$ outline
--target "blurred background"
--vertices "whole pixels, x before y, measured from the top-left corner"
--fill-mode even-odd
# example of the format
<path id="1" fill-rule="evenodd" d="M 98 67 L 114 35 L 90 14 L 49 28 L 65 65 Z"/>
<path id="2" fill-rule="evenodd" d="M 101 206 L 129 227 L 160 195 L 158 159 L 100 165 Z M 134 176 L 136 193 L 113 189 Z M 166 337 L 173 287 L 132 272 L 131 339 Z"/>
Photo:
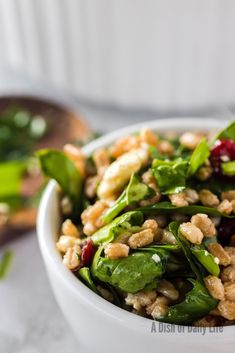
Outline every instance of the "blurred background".
<path id="1" fill-rule="evenodd" d="M 79 144 L 91 137 L 93 132 L 105 132 L 139 121 L 179 116 L 212 117 L 220 119 L 231 119 L 235 110 L 235 46 L 234 42 L 235 26 L 235 2 L 231 0 L 148 0 L 0 0 L 0 316 L 0 353 L 71 353 L 79 351 L 79 346 L 58 309 L 50 290 L 39 252 L 34 228 L 36 211 L 35 205 L 31 201 L 40 196 L 41 184 L 40 177 L 33 166 L 31 157 L 36 149 L 50 145 L 60 147 L 68 140 Z M 3 269 L 8 267 L 8 262 L 10 266 L 5 277 Z"/>
<path id="2" fill-rule="evenodd" d="M 234 106 L 235 74 L 233 68 L 235 60 L 234 34 L 235 30 L 235 5 L 233 0 L 135 0 L 95 0 L 91 1 L 73 0 L 6 0 L 0 0 L 0 72 L 1 91 L 25 90 L 31 93 L 42 90 L 46 95 L 46 90 L 58 97 L 60 91 L 63 98 L 67 96 L 76 103 L 88 110 L 88 117 L 95 127 L 99 125 L 98 112 L 103 109 L 114 113 L 121 110 L 128 115 L 133 113 L 135 121 L 160 115 L 189 114 L 193 115 L 220 112 Z M 113 128 L 108 122 L 107 128 Z"/>

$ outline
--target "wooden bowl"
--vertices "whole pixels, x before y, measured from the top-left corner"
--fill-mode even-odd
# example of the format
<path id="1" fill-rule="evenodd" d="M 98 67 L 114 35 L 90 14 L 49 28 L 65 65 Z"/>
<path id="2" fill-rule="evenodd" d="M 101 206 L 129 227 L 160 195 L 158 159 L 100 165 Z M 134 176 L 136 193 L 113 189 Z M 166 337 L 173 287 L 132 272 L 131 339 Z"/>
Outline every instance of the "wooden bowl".
<path id="1" fill-rule="evenodd" d="M 49 132 L 36 145 L 36 150 L 42 148 L 62 148 L 65 143 L 72 142 L 88 137 L 90 131 L 85 122 L 81 119 L 79 115 L 71 111 L 58 103 L 34 97 L 20 96 L 6 96 L 0 98 L 0 117 L 3 112 L 13 106 L 15 106 L 23 109 L 34 115 L 40 115 L 45 118 L 49 126 Z M 35 227 L 36 213 L 36 208 L 30 208 L 24 208 L 12 214 L 7 221 L 3 224 L 0 223 L 0 246 L 10 240 L 29 231 Z M 38 174 L 25 179 L 23 187 L 24 189 L 24 196 L 29 197 L 36 194 L 41 184 L 41 178 Z"/>

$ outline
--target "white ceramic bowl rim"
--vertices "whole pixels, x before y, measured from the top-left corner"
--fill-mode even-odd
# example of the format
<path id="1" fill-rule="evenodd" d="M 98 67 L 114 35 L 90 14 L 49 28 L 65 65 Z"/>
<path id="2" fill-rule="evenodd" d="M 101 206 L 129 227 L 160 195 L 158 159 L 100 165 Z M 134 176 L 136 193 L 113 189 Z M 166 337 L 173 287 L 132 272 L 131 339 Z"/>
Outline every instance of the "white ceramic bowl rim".
<path id="1" fill-rule="evenodd" d="M 50 218 L 51 210 L 48 205 L 52 194 L 56 192 L 56 182 L 50 181 L 43 195 L 39 208 L 37 224 L 37 230 L 40 247 L 43 256 L 60 276 L 65 286 L 69 287 L 69 290 L 74 291 L 75 295 L 81 298 L 96 310 L 100 311 L 103 315 L 111 317 L 115 320 L 120 320 L 123 326 L 143 332 L 143 328 L 149 331 L 152 320 L 135 315 L 108 302 L 94 293 L 73 275 L 70 271 L 66 269 L 61 260 L 61 257 L 55 247 L 55 241 L 52 234 L 48 234 L 48 229 L 50 229 Z M 157 120 L 135 124 L 107 134 L 90 143 L 83 148 L 84 153 L 88 155 L 98 148 L 108 145 L 120 137 L 132 133 L 138 132 L 142 126 L 147 126 L 160 132 L 169 130 L 178 132 L 187 130 L 191 131 L 196 130 L 202 130 L 209 131 L 215 129 L 219 129 L 226 125 L 227 121 L 223 121 L 209 118 L 170 118 L 172 119 Z M 234 329 L 231 325 L 223 328 L 223 335 L 213 335 L 211 339 L 217 339 L 221 340 L 231 338 L 234 333 Z M 173 335 L 175 340 L 177 336 Z"/>

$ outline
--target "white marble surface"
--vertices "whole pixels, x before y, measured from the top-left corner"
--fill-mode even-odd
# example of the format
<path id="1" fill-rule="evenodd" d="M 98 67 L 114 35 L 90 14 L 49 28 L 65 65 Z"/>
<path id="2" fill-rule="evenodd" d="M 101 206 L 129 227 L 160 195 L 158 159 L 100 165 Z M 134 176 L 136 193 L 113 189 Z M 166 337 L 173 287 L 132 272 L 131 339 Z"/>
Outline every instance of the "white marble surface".
<path id="1" fill-rule="evenodd" d="M 9 272 L 7 278 L 0 282 L 0 353 L 67 353 L 80 352 L 79 345 L 70 328 L 64 318 L 55 300 L 48 281 L 40 253 L 37 241 L 36 234 L 33 232 L 7 246 L 14 252 L 13 261 Z"/>

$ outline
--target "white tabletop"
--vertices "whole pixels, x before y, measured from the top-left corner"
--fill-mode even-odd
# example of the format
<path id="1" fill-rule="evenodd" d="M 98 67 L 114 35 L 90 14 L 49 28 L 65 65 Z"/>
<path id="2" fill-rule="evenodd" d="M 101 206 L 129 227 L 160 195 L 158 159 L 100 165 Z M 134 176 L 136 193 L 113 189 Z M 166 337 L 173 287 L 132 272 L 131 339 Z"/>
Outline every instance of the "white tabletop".
<path id="1" fill-rule="evenodd" d="M 54 298 L 52 291 L 48 282 L 47 277 L 40 253 L 35 232 L 33 232 L 7 246 L 14 252 L 14 257 L 8 275 L 0 284 L 0 353 L 68 353 L 78 352 L 77 348 L 78 344 L 73 334 L 63 316 Z"/>

